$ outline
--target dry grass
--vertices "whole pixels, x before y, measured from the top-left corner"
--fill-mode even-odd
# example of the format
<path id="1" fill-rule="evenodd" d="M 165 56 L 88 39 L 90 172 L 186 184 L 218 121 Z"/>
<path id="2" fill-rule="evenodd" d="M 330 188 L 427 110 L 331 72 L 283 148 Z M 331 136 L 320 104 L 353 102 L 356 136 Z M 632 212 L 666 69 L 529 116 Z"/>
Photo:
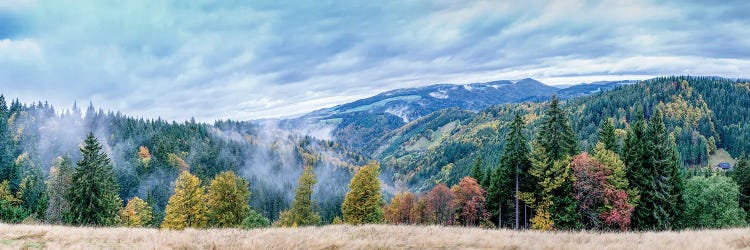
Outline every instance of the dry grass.
<path id="1" fill-rule="evenodd" d="M 741 229 L 648 233 L 539 232 L 529 231 L 488 230 L 473 228 L 454 228 L 436 227 L 371 225 L 365 226 L 332 226 L 289 229 L 277 228 L 257 230 L 240 230 L 228 229 L 169 231 L 153 229 L 103 228 L 84 228 L 42 225 L 14 225 L 0 224 L 0 249 L 33 249 L 37 248 L 58 249 L 682 249 L 750 249 L 750 229 Z"/>

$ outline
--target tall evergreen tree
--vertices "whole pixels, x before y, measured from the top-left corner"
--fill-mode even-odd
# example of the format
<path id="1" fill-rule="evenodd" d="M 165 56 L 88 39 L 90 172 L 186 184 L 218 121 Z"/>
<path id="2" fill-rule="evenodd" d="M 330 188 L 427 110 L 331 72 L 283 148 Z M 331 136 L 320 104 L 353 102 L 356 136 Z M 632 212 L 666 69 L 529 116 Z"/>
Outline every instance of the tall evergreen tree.
<path id="1" fill-rule="evenodd" d="M 550 190 L 552 197 L 552 203 L 549 208 L 551 218 L 554 223 L 554 227 L 558 229 L 575 229 L 581 226 L 576 212 L 577 208 L 576 200 L 573 196 L 573 188 L 570 171 L 570 167 L 560 167 L 556 169 L 556 165 L 567 166 L 571 157 L 579 152 L 575 136 L 566 113 L 561 108 L 557 99 L 554 95 L 542 119 L 539 131 L 536 138 L 536 143 L 540 148 L 535 152 L 544 154 L 544 157 L 536 157 L 546 162 L 540 162 L 542 168 L 536 170 L 544 172 L 561 171 L 565 173 L 558 173 L 567 178 L 563 178 L 561 183 Z M 546 180 L 537 178 L 538 184 Z M 557 164 L 558 161 L 562 161 L 561 163 Z"/>
<path id="2" fill-rule="evenodd" d="M 521 213 L 522 205 L 525 206 L 519 199 L 518 195 L 522 192 L 529 192 L 533 186 L 528 170 L 531 165 L 529 157 L 529 150 L 526 138 L 523 132 L 525 128 L 525 123 L 519 114 L 516 114 L 511 126 L 510 130 L 506 135 L 506 143 L 501 158 L 500 169 L 509 173 L 504 176 L 512 176 L 513 187 L 503 187 L 513 190 L 512 196 L 513 202 L 514 220 L 514 228 L 517 229 L 520 227 Z"/>
<path id="3" fill-rule="evenodd" d="M 279 220 L 277 224 L 284 227 L 309 226 L 318 226 L 321 222 L 321 216 L 315 211 L 312 196 L 313 189 L 316 181 L 313 167 L 307 166 L 298 180 L 298 184 L 294 200 L 290 209 L 285 211 L 281 212 Z"/>
<path id="4" fill-rule="evenodd" d="M 606 149 L 618 153 L 620 152 L 619 144 L 617 138 L 614 126 L 611 119 L 605 119 L 602 123 L 598 136 L 599 142 L 603 143 Z"/>
<path id="5" fill-rule="evenodd" d="M 485 173 L 482 162 L 482 158 L 480 154 L 475 161 L 471 171 L 470 176 L 481 183 L 482 182 L 480 181 L 484 179 L 484 173 Z M 483 188 L 487 188 L 485 187 L 483 186 Z"/>
<path id="6" fill-rule="evenodd" d="M 68 194 L 68 198 L 70 205 L 70 211 L 68 214 L 68 222 L 78 225 L 92 225 L 105 226 L 116 225 L 119 221 L 119 217 L 118 213 L 122 203 L 118 195 L 119 189 L 118 185 L 116 184 L 110 160 L 105 153 L 101 151 L 102 147 L 92 133 L 89 133 L 81 150 L 83 158 L 77 163 L 77 167 L 74 172 L 72 178 L 71 188 Z"/>
<path id="7" fill-rule="evenodd" d="M 382 208 L 383 203 L 380 186 L 379 176 L 380 172 L 380 168 L 378 162 L 372 162 L 363 167 L 353 176 L 349 185 L 350 191 L 346 194 L 342 208 L 345 223 L 357 225 L 362 224 L 370 224 L 379 223 L 383 221 L 384 212 Z"/>
<path id="8" fill-rule="evenodd" d="M 647 166 L 653 174 L 652 177 L 653 181 L 652 200 L 653 205 L 648 206 L 653 208 L 652 213 L 654 223 L 653 228 L 659 230 L 679 228 L 682 211 L 684 208 L 684 199 L 682 194 L 684 187 L 684 179 L 680 162 L 675 147 L 674 141 L 669 135 L 664 124 L 662 112 L 658 108 L 650 120 L 646 133 L 646 150 L 648 157 L 645 161 Z"/>
<path id="9" fill-rule="evenodd" d="M 10 111 L 7 106 L 4 96 L 0 95 L 0 181 L 5 180 L 11 180 L 15 179 L 15 167 L 14 163 L 15 157 L 15 143 L 12 139 L 11 131 L 9 127 L 8 119 L 10 115 Z"/>
<path id="10" fill-rule="evenodd" d="M 623 160 L 626 166 L 626 177 L 630 185 L 639 195 L 639 200 L 631 218 L 631 227 L 637 229 L 643 230 L 651 227 L 655 223 L 652 218 L 653 204 L 652 200 L 653 192 L 652 187 L 654 174 L 646 164 L 648 153 L 646 147 L 646 126 L 642 111 L 639 109 L 636 115 L 636 120 L 630 125 L 623 150 L 624 154 Z"/>

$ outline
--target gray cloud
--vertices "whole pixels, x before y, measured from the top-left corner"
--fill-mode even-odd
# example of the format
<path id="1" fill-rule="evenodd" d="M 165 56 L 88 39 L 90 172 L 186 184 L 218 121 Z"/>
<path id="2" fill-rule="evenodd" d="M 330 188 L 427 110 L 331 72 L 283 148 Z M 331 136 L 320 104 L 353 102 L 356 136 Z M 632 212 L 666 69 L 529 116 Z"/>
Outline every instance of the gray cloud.
<path id="1" fill-rule="evenodd" d="M 393 89 L 445 82 L 462 83 L 531 77 L 555 84 L 624 78 L 640 79 L 658 75 L 681 74 L 749 77 L 750 68 L 750 20 L 747 16 L 750 6 L 747 1 L 726 1 L 708 4 L 703 1 L 682 1 L 678 3 L 642 0 L 626 1 L 410 1 L 379 3 L 363 1 L 276 1 L 249 3 L 242 1 L 129 1 L 125 2 L 79 1 L 74 4 L 63 1 L 15 0 L 0 6 L 0 33 L 0 89 L 6 95 L 28 101 L 47 100 L 60 107 L 91 100 L 98 106 L 137 116 L 182 120 L 192 117 L 202 121 L 218 119 L 249 119 L 295 115 Z"/>

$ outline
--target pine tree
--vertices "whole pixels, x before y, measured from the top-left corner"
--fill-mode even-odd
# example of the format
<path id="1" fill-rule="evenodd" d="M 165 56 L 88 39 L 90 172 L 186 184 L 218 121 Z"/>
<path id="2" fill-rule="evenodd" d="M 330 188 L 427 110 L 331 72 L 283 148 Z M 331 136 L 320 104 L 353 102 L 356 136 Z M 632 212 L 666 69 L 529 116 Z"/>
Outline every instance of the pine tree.
<path id="1" fill-rule="evenodd" d="M 70 208 L 70 204 L 67 199 L 72 180 L 73 170 L 70 159 L 67 157 L 59 157 L 54 160 L 52 164 L 47 182 L 47 187 L 48 205 L 45 214 L 46 221 L 50 223 L 61 223 L 63 220 L 63 215 L 67 213 Z"/>
<path id="2" fill-rule="evenodd" d="M 615 130 L 614 126 L 611 119 L 606 119 L 602 122 L 598 137 L 599 135 L 599 142 L 603 143 L 606 149 L 617 153 L 620 152 L 620 149 Z"/>
<path id="3" fill-rule="evenodd" d="M 70 211 L 67 216 L 69 222 L 78 225 L 90 225 L 107 226 L 119 224 L 119 218 L 118 213 L 122 203 L 118 195 L 119 188 L 114 179 L 114 175 L 110 161 L 106 154 L 101 151 L 102 147 L 92 133 L 89 133 L 81 150 L 83 157 L 78 163 L 72 178 L 71 187 L 68 194 L 68 198 L 70 205 Z"/>
<path id="4" fill-rule="evenodd" d="M 653 209 L 653 186 L 654 173 L 645 161 L 648 159 L 648 152 L 646 148 L 646 127 L 642 111 L 639 108 L 635 122 L 631 123 L 629 130 L 627 132 L 627 136 L 623 150 L 624 154 L 623 160 L 626 166 L 626 177 L 631 187 L 639 196 L 638 202 L 631 218 L 631 224 L 632 228 L 643 230 L 648 229 L 656 222 L 652 219 Z"/>
<path id="5" fill-rule="evenodd" d="M 653 183 L 652 198 L 651 202 L 653 221 L 653 228 L 659 230 L 679 228 L 682 211 L 684 208 L 684 199 L 682 194 L 684 187 L 684 179 L 680 162 L 675 147 L 673 138 L 670 138 L 663 121 L 663 115 L 658 108 L 650 120 L 646 133 L 646 151 L 649 157 L 646 161 L 646 165 L 652 172 Z"/>
<path id="6" fill-rule="evenodd" d="M 279 226 L 286 227 L 309 226 L 318 226 L 321 222 L 321 217 L 314 209 L 312 197 L 313 188 L 316 183 L 316 179 L 313 167 L 307 166 L 298 180 L 298 184 L 294 200 L 290 209 L 280 213 L 280 217 L 277 223 Z"/>
<path id="7" fill-rule="evenodd" d="M 0 95 L 0 180 L 14 180 L 16 173 L 14 162 L 15 156 L 14 154 L 15 150 L 15 143 L 12 139 L 11 132 L 8 121 L 10 114 L 4 96 Z"/>
<path id="8" fill-rule="evenodd" d="M 538 196 L 541 197 L 551 195 L 551 203 L 548 211 L 554 224 L 554 228 L 561 229 L 575 229 L 581 227 L 576 210 L 577 206 L 575 198 L 573 196 L 573 188 L 569 164 L 570 158 L 578 153 L 578 147 L 568 118 L 564 111 L 559 107 L 559 103 L 557 98 L 553 96 L 549 106 L 545 113 L 535 142 L 538 147 L 537 152 L 545 155 L 534 157 L 539 160 L 534 167 L 532 163 L 532 168 L 536 167 L 535 171 L 542 174 L 538 174 L 536 181 L 541 185 L 547 182 L 548 187 L 544 187 L 538 190 Z M 554 173 L 558 175 L 553 177 L 549 176 L 548 173 Z M 556 180 L 552 182 L 549 178 Z"/>
<path id="9" fill-rule="evenodd" d="M 371 162 L 362 168 L 353 176 L 349 185 L 350 191 L 346 194 L 342 208 L 344 220 L 347 224 L 352 224 L 356 225 L 363 224 L 372 224 L 382 222 L 384 213 L 382 207 L 383 204 L 379 178 L 380 170 L 378 162 Z"/>
<path id="10" fill-rule="evenodd" d="M 247 216 L 250 210 L 249 203 L 249 199 L 250 195 L 248 182 L 244 179 L 235 175 L 233 171 L 228 171 L 219 174 L 211 181 L 211 185 L 208 188 L 208 216 L 209 224 L 214 227 L 232 227 L 240 225 Z"/>
<path id="11" fill-rule="evenodd" d="M 131 227 L 142 227 L 148 225 L 152 220 L 152 207 L 145 201 L 137 197 L 133 197 L 128 201 L 126 206 L 120 211 L 120 215 L 121 223 L 126 226 Z"/>
<path id="12" fill-rule="evenodd" d="M 207 226 L 208 219 L 206 215 L 207 211 L 207 200 L 204 187 L 201 187 L 201 180 L 187 171 L 183 171 L 178 177 L 175 183 L 175 189 L 174 194 L 170 197 L 165 210 L 166 214 L 164 220 L 161 224 L 161 228 L 168 229 L 181 230 L 187 228 L 203 228 Z"/>
<path id="13" fill-rule="evenodd" d="M 475 161 L 471 171 L 470 176 L 476 180 L 480 181 L 484 179 L 484 170 L 482 162 L 482 158 L 480 154 Z"/>
<path id="14" fill-rule="evenodd" d="M 506 141 L 501 158 L 500 169 L 507 172 L 503 176 L 513 177 L 512 181 L 506 181 L 506 183 L 513 183 L 512 186 L 503 186 L 504 189 L 514 190 L 510 195 L 513 200 L 514 217 L 513 221 L 515 230 L 520 228 L 520 211 L 522 204 L 519 199 L 518 195 L 522 192 L 530 192 L 533 185 L 532 179 L 528 172 L 531 162 L 529 158 L 529 148 L 523 131 L 525 127 L 525 123 L 519 114 L 516 114 L 512 123 L 510 131 L 506 135 L 505 139 Z"/>

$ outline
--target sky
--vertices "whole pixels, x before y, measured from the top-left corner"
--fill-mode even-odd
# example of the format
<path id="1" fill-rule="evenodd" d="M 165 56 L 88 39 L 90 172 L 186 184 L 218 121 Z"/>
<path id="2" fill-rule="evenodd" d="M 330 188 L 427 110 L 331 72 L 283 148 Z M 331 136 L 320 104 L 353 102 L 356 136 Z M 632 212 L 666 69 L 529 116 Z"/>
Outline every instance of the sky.
<path id="1" fill-rule="evenodd" d="M 604 80 L 645 79 L 662 75 L 704 75 L 750 78 L 750 1 L 652 1 L 648 0 L 596 1 L 561 0 L 549 1 L 524 0 L 520 1 L 282 1 L 232 1 L 135 0 L 123 1 L 97 0 L 60 1 L 52 0 L 0 0 L 0 93 L 23 102 L 47 101 L 59 108 L 92 102 L 99 108 L 119 111 L 131 116 L 182 121 L 190 118 L 210 122 L 220 119 L 245 120 L 293 116 L 370 96 L 392 89 L 443 83 L 468 83 L 507 79 L 534 78 L 548 84 L 566 84 Z"/>

